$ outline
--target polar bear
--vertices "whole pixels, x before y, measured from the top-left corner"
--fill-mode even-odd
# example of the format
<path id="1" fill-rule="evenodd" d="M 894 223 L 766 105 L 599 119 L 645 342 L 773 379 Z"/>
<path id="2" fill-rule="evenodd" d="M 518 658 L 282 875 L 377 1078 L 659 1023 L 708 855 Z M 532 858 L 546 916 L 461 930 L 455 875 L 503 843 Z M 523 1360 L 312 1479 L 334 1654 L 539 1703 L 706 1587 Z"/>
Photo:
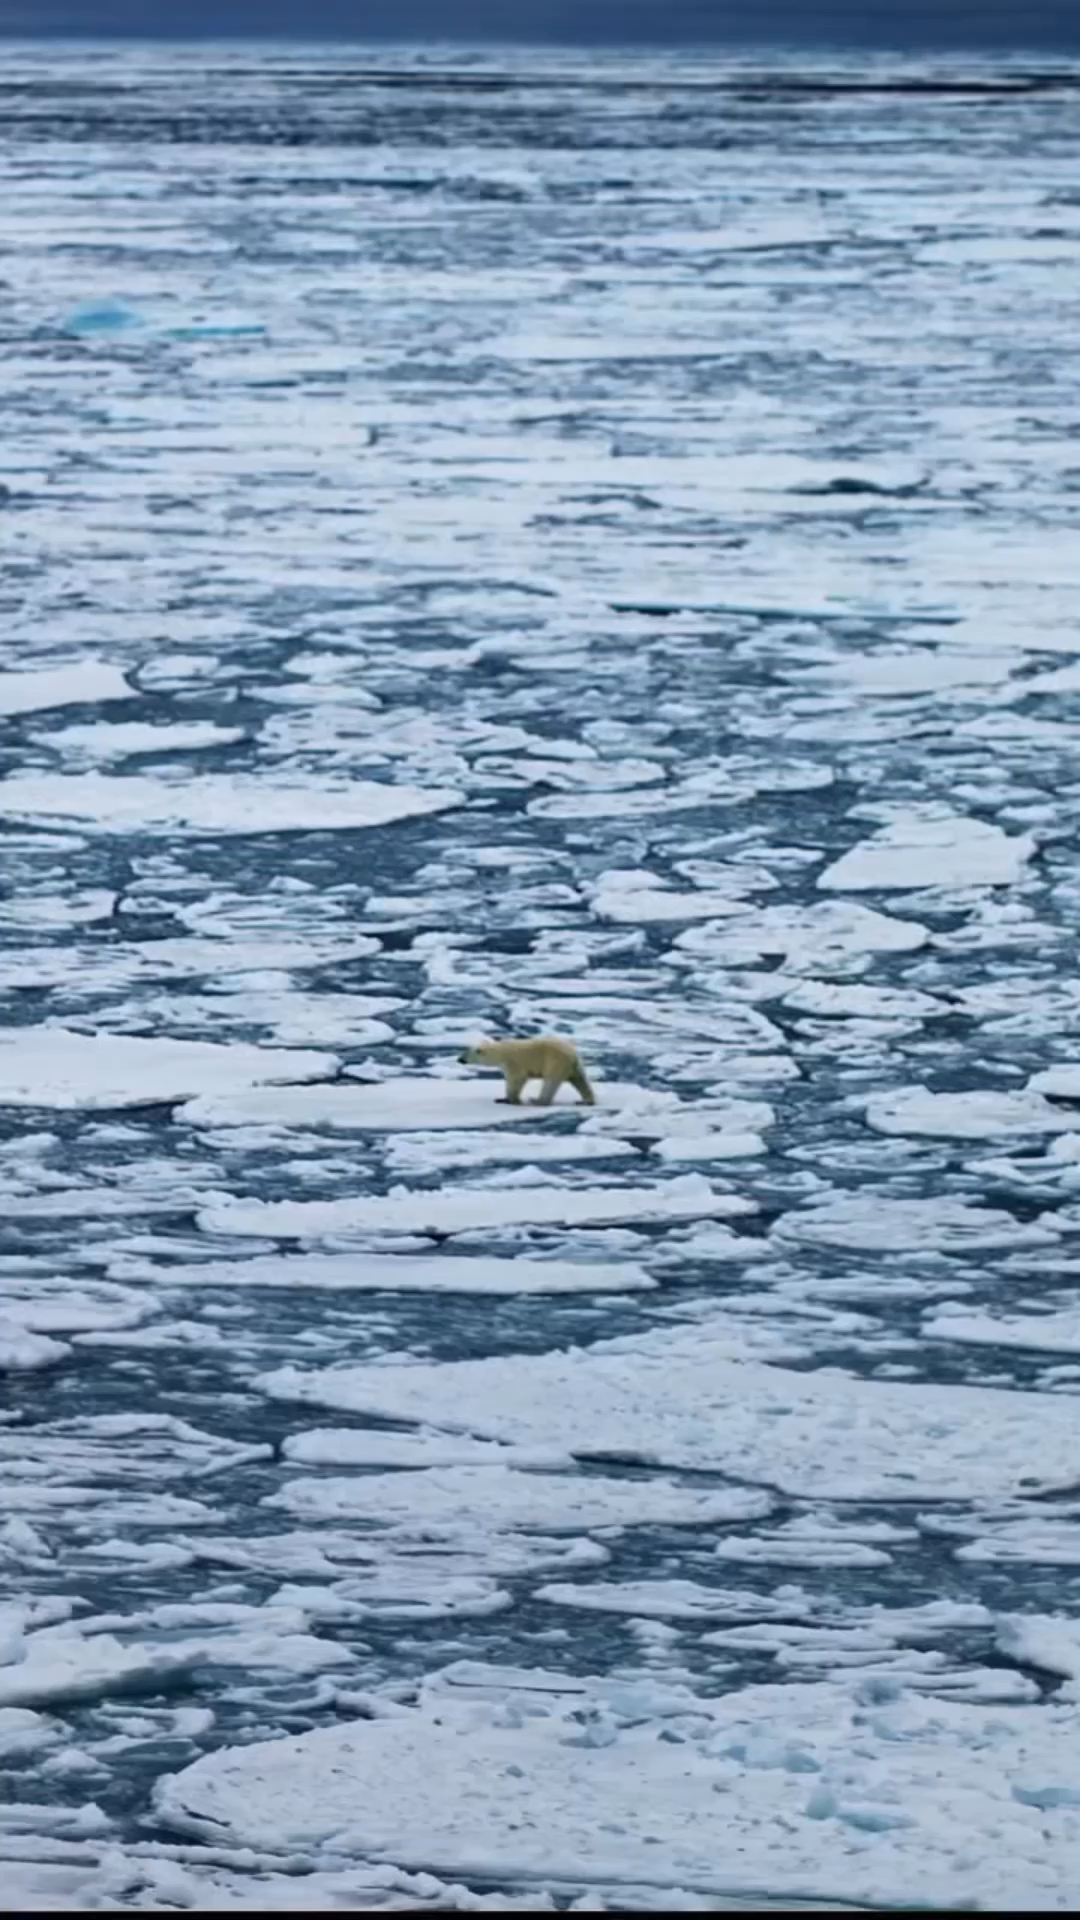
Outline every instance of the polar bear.
<path id="1" fill-rule="evenodd" d="M 505 1093 L 500 1103 L 520 1104 L 522 1092 L 527 1082 L 537 1079 L 542 1081 L 541 1092 L 533 1104 L 550 1105 L 563 1082 L 570 1082 L 585 1104 L 595 1104 L 595 1094 L 575 1047 L 570 1041 L 552 1035 L 527 1039 L 479 1039 L 458 1057 L 460 1063 L 501 1069 L 505 1077 Z"/>

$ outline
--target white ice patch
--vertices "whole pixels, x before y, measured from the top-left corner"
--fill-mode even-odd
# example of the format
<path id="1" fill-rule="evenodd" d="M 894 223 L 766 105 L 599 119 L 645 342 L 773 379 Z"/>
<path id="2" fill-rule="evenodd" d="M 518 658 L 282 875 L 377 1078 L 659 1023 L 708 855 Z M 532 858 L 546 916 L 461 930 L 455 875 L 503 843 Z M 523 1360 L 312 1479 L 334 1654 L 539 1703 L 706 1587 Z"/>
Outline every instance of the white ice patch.
<path id="1" fill-rule="evenodd" d="M 6 716 L 73 705 L 88 705 L 133 698 L 134 691 L 119 668 L 99 660 L 88 659 L 68 665 L 39 670 L 0 672 L 0 715 Z"/>
<path id="2" fill-rule="evenodd" d="M 243 1126 L 255 1122 L 298 1128 L 323 1128 L 351 1132 L 379 1132 L 481 1129 L 528 1124 L 535 1128 L 539 1117 L 547 1111 L 532 1104 L 509 1105 L 501 1101 L 502 1075 L 460 1079 L 412 1075 L 371 1082 L 337 1082 L 319 1087 L 295 1087 L 268 1095 L 265 1091 L 213 1092 L 186 1105 L 181 1117 L 191 1125 L 219 1127 Z M 638 1112 L 643 1108 L 653 1111 L 674 1105 L 673 1096 L 635 1086 L 597 1081 L 597 1098 L 605 1110 Z M 553 1104 L 560 1112 L 590 1113 L 570 1087 L 563 1085 Z"/>
<path id="3" fill-rule="evenodd" d="M 246 736 L 242 727 L 223 727 L 212 722 L 192 721 L 156 724 L 144 722 L 79 724 L 52 732 L 35 734 L 37 742 L 74 759 L 98 763 L 124 759 L 134 755 L 161 753 L 178 753 L 233 744 Z"/>
<path id="4" fill-rule="evenodd" d="M 0 1313 L 0 1372 L 33 1371 L 56 1364 L 65 1358 L 72 1350 L 64 1343 L 31 1331 L 23 1324 Z"/>
<path id="5" fill-rule="evenodd" d="M 573 1532 L 638 1525 L 697 1525 L 760 1518 L 771 1509 L 769 1495 L 746 1488 L 695 1489 L 657 1478 L 614 1478 L 576 1473 L 554 1474 L 486 1464 L 290 1481 L 263 1504 L 283 1508 L 303 1523 L 352 1521 L 418 1537 L 471 1535 L 479 1530 Z"/>
<path id="6" fill-rule="evenodd" d="M 1008 885 L 1018 881 L 1036 846 L 1030 836 L 1008 836 L 996 825 L 958 815 L 915 809 L 888 822 L 870 839 L 859 844 L 826 869 L 817 880 L 818 888 L 839 891 L 954 889 Z"/>
<path id="7" fill-rule="evenodd" d="M 1060 1064 L 1035 1074 L 1028 1083 L 1028 1091 L 1034 1094 L 1042 1094 L 1080 1103 L 1080 1065 Z M 1030 999 L 1038 991 L 1034 986 L 1026 997 Z"/>
<path id="8" fill-rule="evenodd" d="M 242 1044 L 221 1045 L 208 1042 L 77 1033 L 56 1026 L 0 1028 L 0 1106 L 95 1110 L 173 1101 L 201 1094 L 238 1092 L 266 1082 L 311 1080 L 335 1070 L 338 1064 L 334 1055 L 300 1050 L 277 1050 Z"/>
<path id="9" fill-rule="evenodd" d="M 158 1693 L 175 1676 L 189 1672 L 197 1661 L 191 1650 L 169 1645 L 126 1645 L 107 1633 L 86 1639 L 75 1625 L 69 1623 L 29 1635 L 20 1658 L 0 1666 L 0 1707 L 36 1707 L 84 1702 L 140 1691 Z"/>
<path id="10" fill-rule="evenodd" d="M 592 893 L 592 909 L 597 918 L 619 924 L 640 925 L 712 920 L 744 911 L 743 896 L 751 887 L 735 884 L 726 892 L 714 887 L 693 891 L 675 889 L 653 876 L 634 872 L 612 871 L 601 876 Z"/>
<path id="11" fill-rule="evenodd" d="M 874 987 L 861 984 L 837 984 L 808 980 L 783 992 L 783 1004 L 797 1011 L 821 1017 L 878 1020 L 917 1020 L 947 1013 L 951 1010 L 946 1004 L 930 995 L 911 988 Z"/>
<path id="12" fill-rule="evenodd" d="M 24 773 L 0 779 L 0 818 L 82 824 L 106 833 L 188 832 L 203 835 L 248 835 L 369 828 L 443 811 L 460 805 L 464 796 L 454 789 L 426 789 L 358 781 L 344 786 L 287 784 L 260 776 L 220 774 L 168 779 L 163 776 Z"/>
<path id="13" fill-rule="evenodd" d="M 176 1287 L 292 1289 L 337 1292 L 409 1292 L 499 1296 L 647 1291 L 658 1284 L 638 1262 L 446 1256 L 433 1252 L 415 1258 L 405 1255 L 358 1252 L 335 1254 L 262 1255 L 254 1258 L 183 1263 L 167 1267 L 130 1259 L 117 1260 L 109 1270 L 119 1278 Z"/>
<path id="14" fill-rule="evenodd" d="M 441 1173 L 491 1164 L 530 1165 L 559 1164 L 630 1157 L 637 1150 L 627 1141 L 605 1134 L 590 1134 L 581 1129 L 528 1132 L 521 1130 L 485 1131 L 478 1128 L 471 1131 L 410 1134 L 391 1140 L 385 1152 L 385 1163 L 389 1172 L 411 1176 Z"/>
<path id="15" fill-rule="evenodd" d="M 805 1210 L 785 1213 L 772 1229 L 775 1238 L 819 1246 L 912 1253 L 929 1251 L 964 1253 L 988 1249 L 1050 1244 L 1057 1238 L 1048 1226 L 1018 1223 L 1009 1213 L 970 1204 L 952 1197 L 900 1199 L 866 1191 L 829 1198 Z"/>
<path id="16" fill-rule="evenodd" d="M 218 1438 L 167 1414 L 131 1414 L 86 1416 L 0 1431 L 0 1510 L 12 1514 L 32 1514 L 85 1531 L 107 1529 L 131 1519 L 166 1525 L 209 1517 L 201 1501 L 176 1497 L 170 1489 L 187 1482 L 202 1493 L 211 1475 L 270 1455 L 272 1449 L 261 1443 L 246 1444 Z"/>
<path id="17" fill-rule="evenodd" d="M 1080 1698 L 1080 1621 L 1060 1616 L 1042 1616 L 1035 1614 L 1014 1614 L 1001 1617 L 998 1628 L 998 1646 L 1009 1657 L 1065 1679 L 1067 1683 L 1058 1697 L 1074 1701 Z M 1041 1803 L 1046 1811 L 1054 1807 L 1080 1808 L 1080 1783 L 1074 1777 L 1051 1788 L 1042 1797 Z M 1025 1798 L 1026 1804 L 1039 1806 L 1040 1800 L 1029 1794 Z"/>
<path id="18" fill-rule="evenodd" d="M 221 1845 L 332 1854 L 514 1884 L 694 1890 L 699 1895 L 942 1907 L 975 1903 L 993 1910 L 1068 1905 L 1080 1870 L 1080 1791 L 1073 1786 L 1077 1717 L 1073 1704 L 991 1708 L 964 1702 L 865 1695 L 859 1687 L 827 1682 L 751 1687 L 710 1700 L 651 1680 L 567 1682 L 561 1676 L 481 1670 L 431 1677 L 419 1707 L 398 1715 L 217 1752 L 157 1784 L 157 1813 L 170 1826 Z"/>
<path id="19" fill-rule="evenodd" d="M 684 1175 L 654 1186 L 574 1189 L 546 1187 L 395 1189 L 387 1195 L 304 1202 L 267 1202 L 226 1197 L 211 1203 L 196 1215 L 204 1232 L 256 1237 L 311 1239 L 342 1233 L 405 1234 L 430 1233 L 451 1235 L 525 1225 L 580 1226 L 738 1216 L 756 1212 L 754 1203 L 739 1196 L 715 1191 L 701 1175 Z"/>
<path id="20" fill-rule="evenodd" d="M 751 966 L 763 958 L 779 958 L 789 970 L 812 974 L 838 967 L 847 969 L 853 961 L 869 954 L 909 952 L 921 948 L 929 938 L 927 929 L 918 922 L 900 920 L 853 903 L 825 901 L 806 906 L 791 905 L 767 907 L 751 916 L 693 928 L 677 936 L 676 948 L 718 966 Z"/>
<path id="21" fill-rule="evenodd" d="M 971 1345 L 1070 1354 L 1080 1353 L 1080 1301 L 1059 1309 L 1025 1315 L 978 1312 L 942 1306 L 923 1322 L 922 1331 L 923 1338 Z"/>
<path id="22" fill-rule="evenodd" d="M 991 1139 L 1070 1131 L 1076 1120 L 1041 1097 L 1039 1092 L 982 1090 L 935 1094 L 923 1086 L 912 1086 L 875 1096 L 866 1104 L 867 1123 L 877 1132 L 928 1138 Z"/>
<path id="23" fill-rule="evenodd" d="M 735 1356 L 731 1334 L 711 1335 L 707 1323 L 568 1351 L 436 1364 L 384 1364 L 300 1372 L 292 1367 L 263 1377 L 257 1384 L 277 1397 L 535 1448 L 562 1448 L 583 1459 L 618 1456 L 669 1469 L 720 1473 L 736 1480 L 814 1499 L 963 1499 L 1070 1486 L 1080 1474 L 1080 1437 L 1073 1408 L 1058 1399 L 993 1389 L 870 1381 L 828 1371 L 803 1373 Z"/>
<path id="24" fill-rule="evenodd" d="M 39 1272 L 0 1272 L 0 1322 L 13 1323 L 32 1333 L 49 1335 L 111 1330 L 135 1326 L 156 1309 L 153 1299 L 129 1288 L 106 1281 L 72 1282 Z"/>

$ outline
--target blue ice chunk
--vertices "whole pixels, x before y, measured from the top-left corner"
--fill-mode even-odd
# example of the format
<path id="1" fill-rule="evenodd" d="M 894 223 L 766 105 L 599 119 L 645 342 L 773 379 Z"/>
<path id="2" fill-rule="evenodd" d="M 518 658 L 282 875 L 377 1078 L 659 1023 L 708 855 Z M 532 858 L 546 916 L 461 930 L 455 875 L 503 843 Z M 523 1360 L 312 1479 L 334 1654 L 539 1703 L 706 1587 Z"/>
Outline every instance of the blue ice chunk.
<path id="1" fill-rule="evenodd" d="M 64 322 L 64 331 L 84 337 L 104 336 L 141 331 L 146 325 L 139 311 L 120 298 L 105 297 L 98 299 L 90 299 L 80 303 L 71 311 Z"/>
<path id="2" fill-rule="evenodd" d="M 913 1824 L 911 1816 L 903 1812 L 876 1806 L 861 1805 L 839 1808 L 838 1818 L 848 1825 L 865 1832 L 883 1832 L 908 1827 Z"/>
<path id="3" fill-rule="evenodd" d="M 1044 1811 L 1061 1807 L 1080 1807 L 1080 1790 L 1064 1785 L 1042 1785 L 1027 1787 L 1015 1784 L 1011 1788 L 1012 1796 L 1017 1802 Z"/>
<path id="4" fill-rule="evenodd" d="M 819 1784 L 812 1791 L 806 1804 L 805 1812 L 808 1817 L 818 1820 L 833 1818 L 837 1813 L 837 1803 L 833 1794 L 824 1784 Z"/>

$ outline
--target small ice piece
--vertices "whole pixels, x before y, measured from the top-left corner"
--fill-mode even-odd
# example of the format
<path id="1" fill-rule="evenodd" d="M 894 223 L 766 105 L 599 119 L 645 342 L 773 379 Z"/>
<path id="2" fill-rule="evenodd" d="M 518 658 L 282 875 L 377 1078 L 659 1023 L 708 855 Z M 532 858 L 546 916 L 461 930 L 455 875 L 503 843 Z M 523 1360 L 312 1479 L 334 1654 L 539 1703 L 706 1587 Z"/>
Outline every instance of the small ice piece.
<path id="1" fill-rule="evenodd" d="M 1008 836 L 996 825 L 963 816 L 924 809 L 902 813 L 882 827 L 872 838 L 860 843 L 823 871 L 817 882 L 819 889 L 838 891 L 964 889 L 1012 884 L 1019 879 L 1036 846 L 1031 836 Z"/>
<path id="2" fill-rule="evenodd" d="M 110 1271 L 118 1277 L 172 1287 L 207 1288 L 262 1288 L 344 1292 L 407 1292 L 499 1296 L 645 1291 L 658 1284 L 638 1262 L 516 1258 L 489 1256 L 464 1257 L 448 1256 L 432 1251 L 417 1258 L 402 1254 L 381 1254 L 359 1251 L 339 1254 L 273 1254 L 244 1259 L 186 1262 L 168 1267 L 128 1258 L 116 1261 Z"/>
<path id="3" fill-rule="evenodd" d="M 145 332 L 147 323 L 141 312 L 129 302 L 117 296 L 88 297 L 69 311 L 63 323 L 63 331 L 84 338 L 120 336 Z"/>
<path id="4" fill-rule="evenodd" d="M 458 1187 L 427 1190 L 397 1188 L 386 1195 L 311 1202 L 270 1202 L 227 1197 L 212 1202 L 196 1215 L 203 1232 L 244 1236 L 309 1239 L 346 1232 L 409 1235 L 420 1233 L 458 1234 L 515 1225 L 582 1226 L 612 1224 L 637 1220 L 666 1221 L 734 1216 L 756 1212 L 754 1203 L 734 1194 L 716 1192 L 701 1175 L 685 1175 L 654 1186 L 611 1188 L 508 1187 L 504 1189 Z"/>
<path id="5" fill-rule="evenodd" d="M 33 1371 L 56 1364 L 67 1357 L 71 1351 L 70 1345 L 28 1330 L 25 1326 L 9 1318 L 0 1317 L 0 1371 Z"/>
<path id="6" fill-rule="evenodd" d="M 37 670 L 0 672 L 0 717 L 72 705 L 94 705 L 133 698 L 134 691 L 119 668 L 94 658 L 87 658 L 70 664 Z"/>
<path id="7" fill-rule="evenodd" d="M 488 1465 L 435 1468 L 294 1480 L 266 1499 L 266 1506 L 281 1507 L 306 1523 L 357 1521 L 424 1538 L 470 1534 L 480 1525 L 496 1531 L 584 1532 L 598 1528 L 667 1523 L 692 1526 L 763 1517 L 773 1505 L 768 1495 L 753 1489 L 683 1487 L 671 1480 L 606 1478 L 600 1475 L 562 1474 Z"/>
<path id="8" fill-rule="evenodd" d="M 1075 1116 L 1054 1107 L 1036 1091 L 981 1090 L 934 1094 L 924 1086 L 912 1086 L 873 1096 L 867 1103 L 866 1115 L 869 1126 L 880 1133 L 934 1138 L 993 1139 L 1053 1133 L 1068 1133 L 1075 1125 Z"/>
<path id="9" fill-rule="evenodd" d="M 186 1105 L 181 1118 L 194 1127 L 229 1127 L 264 1122 L 299 1128 L 321 1127 L 340 1132 L 416 1132 L 484 1130 L 513 1126 L 534 1128 L 552 1112 L 530 1104 L 508 1105 L 501 1101 L 503 1082 L 500 1075 L 476 1075 L 467 1079 L 408 1074 L 365 1083 L 336 1082 L 319 1087 L 296 1088 L 269 1096 L 247 1090 L 207 1095 Z M 597 1079 L 598 1113 L 632 1117 L 635 1122 L 647 1113 L 656 1121 L 664 1111 L 678 1110 L 674 1098 L 636 1086 Z M 565 1110 L 581 1118 L 580 1101 L 571 1088 L 563 1086 L 553 1106 L 561 1116 Z"/>
<path id="10" fill-rule="evenodd" d="M 35 771 L 11 774 L 0 782 L 0 818 L 80 824 L 103 833 L 190 833 L 200 835 L 247 835 L 362 829 L 445 811 L 462 803 L 462 793 L 451 789 L 429 789 L 361 781 L 338 785 L 305 785 L 236 773 L 188 775 L 184 778 L 148 775 L 52 774 Z"/>
<path id="11" fill-rule="evenodd" d="M 832 1197 L 804 1210 L 794 1210 L 781 1216 L 772 1231 L 776 1239 L 821 1246 L 888 1251 L 963 1253 L 998 1247 L 1012 1248 L 1054 1244 L 1058 1237 L 1050 1224 L 1021 1223 L 1005 1211 L 977 1206 L 955 1197 L 900 1199 L 863 1191 Z"/>
<path id="12" fill-rule="evenodd" d="M 0 1032 L 0 1106 L 95 1110 L 173 1101 L 210 1092 L 236 1092 L 264 1082 L 313 1080 L 335 1071 L 337 1056 L 313 1051 L 263 1048 L 251 1045 L 80 1033 L 59 1027 L 5 1027 Z"/>
<path id="13" fill-rule="evenodd" d="M 924 1339 L 970 1345 L 1049 1353 L 1080 1354 L 1080 1302 L 1074 1302 L 1050 1312 L 1026 1315 L 964 1310 L 947 1304 L 933 1310 L 923 1322 L 921 1333 Z"/>

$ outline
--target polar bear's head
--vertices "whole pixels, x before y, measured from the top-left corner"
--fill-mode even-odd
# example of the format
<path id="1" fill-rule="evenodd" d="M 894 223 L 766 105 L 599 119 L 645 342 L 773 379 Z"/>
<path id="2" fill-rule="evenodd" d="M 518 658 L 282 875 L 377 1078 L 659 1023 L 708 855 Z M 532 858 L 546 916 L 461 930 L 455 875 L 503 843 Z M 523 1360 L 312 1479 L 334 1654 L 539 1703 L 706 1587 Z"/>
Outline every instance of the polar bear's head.
<path id="1" fill-rule="evenodd" d="M 478 1065 L 498 1065 L 497 1050 L 498 1042 L 488 1037 L 482 1037 L 476 1040 L 459 1055 L 459 1064 Z"/>

